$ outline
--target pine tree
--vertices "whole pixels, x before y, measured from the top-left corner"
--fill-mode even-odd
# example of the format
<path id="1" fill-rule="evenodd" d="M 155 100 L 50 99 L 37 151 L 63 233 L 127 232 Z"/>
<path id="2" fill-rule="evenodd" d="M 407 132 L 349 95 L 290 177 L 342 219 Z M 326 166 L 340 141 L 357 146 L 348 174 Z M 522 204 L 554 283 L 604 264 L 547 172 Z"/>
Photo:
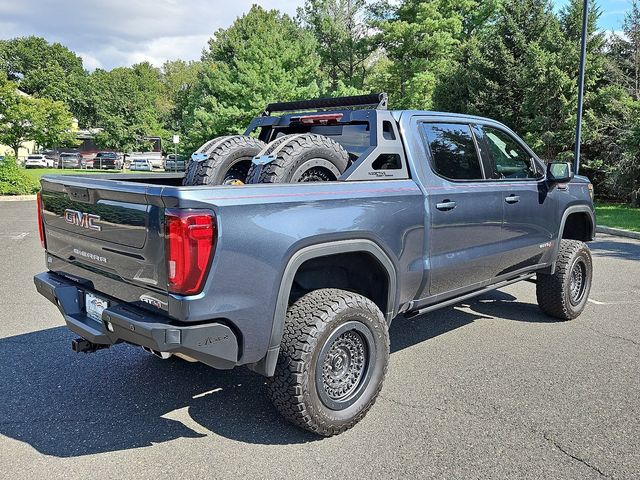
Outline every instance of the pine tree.
<path id="1" fill-rule="evenodd" d="M 202 70 L 191 95 L 190 104 L 184 116 L 187 139 L 187 148 L 196 148 L 205 141 L 222 134 L 240 132 L 246 127 L 252 118 L 260 113 L 269 102 L 318 97 L 319 93 L 318 79 L 319 73 L 319 58 L 316 52 L 316 42 L 311 34 L 297 25 L 290 17 L 275 10 L 267 11 L 258 6 L 253 6 L 247 14 L 237 19 L 231 27 L 219 30 L 209 42 L 209 49 L 202 56 Z"/>
<path id="2" fill-rule="evenodd" d="M 367 35 L 367 26 L 364 22 L 366 0 L 307 0 L 304 6 L 298 9 L 298 17 L 313 34 L 317 41 L 318 51 L 321 61 L 321 70 L 328 81 L 328 92 L 337 92 L 341 87 L 341 83 L 345 87 L 361 91 L 364 86 L 367 70 L 367 61 L 370 54 L 371 45 Z"/>

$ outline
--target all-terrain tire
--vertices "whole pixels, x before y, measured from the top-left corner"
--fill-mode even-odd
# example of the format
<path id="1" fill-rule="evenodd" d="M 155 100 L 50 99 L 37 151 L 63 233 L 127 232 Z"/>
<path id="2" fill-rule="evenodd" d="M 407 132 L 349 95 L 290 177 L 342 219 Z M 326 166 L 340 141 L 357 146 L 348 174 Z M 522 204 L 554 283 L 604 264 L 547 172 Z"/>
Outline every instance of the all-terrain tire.
<path id="1" fill-rule="evenodd" d="M 287 312 L 280 352 L 275 374 L 268 382 L 269 394 L 277 410 L 288 420 L 301 427 L 323 436 L 332 436 L 348 430 L 361 420 L 373 405 L 382 387 L 389 359 L 389 337 L 387 324 L 381 311 L 372 301 L 358 294 L 338 289 L 320 289 L 307 294 L 291 305 Z"/>
<path id="2" fill-rule="evenodd" d="M 204 161 L 189 160 L 182 185 L 220 185 L 237 180 L 244 182 L 251 165 L 251 159 L 267 145 L 258 139 L 242 135 L 234 135 L 215 138 L 205 143 L 195 152 L 209 155 Z"/>
<path id="3" fill-rule="evenodd" d="M 260 155 L 276 155 L 275 159 L 264 165 L 252 165 L 247 178 L 247 183 L 288 183 L 326 181 L 336 180 L 347 168 L 349 161 L 349 156 L 346 150 L 339 144 L 330 138 L 316 134 L 307 133 L 287 135 L 274 140 Z"/>
<path id="4" fill-rule="evenodd" d="M 564 321 L 574 319 L 581 314 L 587 302 L 592 282 L 592 276 L 593 268 L 590 250 L 584 242 L 573 240 L 561 239 L 560 245 L 554 274 L 537 274 L 536 291 L 538 305 L 545 314 Z"/>

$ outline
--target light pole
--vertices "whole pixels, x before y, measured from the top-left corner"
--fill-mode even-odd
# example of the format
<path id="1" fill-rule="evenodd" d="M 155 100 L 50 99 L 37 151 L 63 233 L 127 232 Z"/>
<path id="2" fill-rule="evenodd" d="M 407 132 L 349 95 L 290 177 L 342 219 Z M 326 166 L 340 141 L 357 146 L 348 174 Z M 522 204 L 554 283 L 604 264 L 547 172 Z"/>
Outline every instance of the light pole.
<path id="1" fill-rule="evenodd" d="M 175 134 L 174 134 L 172 139 L 174 146 L 174 173 L 177 173 L 177 166 L 178 162 L 177 151 L 177 146 L 179 142 L 179 135 Z"/>
<path id="2" fill-rule="evenodd" d="M 583 19 L 582 26 L 581 49 L 580 65 L 578 83 L 578 102 L 577 117 L 576 134 L 574 158 L 574 168 L 575 174 L 579 174 L 580 162 L 581 134 L 584 96 L 584 83 L 586 60 L 586 55 L 588 31 L 589 0 L 584 0 L 583 5 Z"/>

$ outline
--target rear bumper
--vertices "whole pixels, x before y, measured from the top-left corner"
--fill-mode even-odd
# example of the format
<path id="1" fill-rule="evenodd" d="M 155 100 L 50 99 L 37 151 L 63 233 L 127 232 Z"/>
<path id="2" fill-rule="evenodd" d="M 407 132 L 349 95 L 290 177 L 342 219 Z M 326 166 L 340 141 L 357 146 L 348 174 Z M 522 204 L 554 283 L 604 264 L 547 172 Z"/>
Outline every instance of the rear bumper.
<path id="1" fill-rule="evenodd" d="M 109 301 L 109 307 L 103 311 L 101 323 L 87 316 L 84 304 L 86 288 L 50 271 L 35 275 L 34 280 L 37 291 L 56 305 L 62 314 L 69 329 L 93 343 L 107 345 L 125 342 L 149 348 L 160 352 L 181 353 L 215 368 L 224 369 L 232 368 L 237 364 L 239 353 L 238 339 L 232 329 L 221 323 L 213 322 L 204 324 L 185 326 L 126 304 L 120 304 L 114 299 L 95 293 Z"/>

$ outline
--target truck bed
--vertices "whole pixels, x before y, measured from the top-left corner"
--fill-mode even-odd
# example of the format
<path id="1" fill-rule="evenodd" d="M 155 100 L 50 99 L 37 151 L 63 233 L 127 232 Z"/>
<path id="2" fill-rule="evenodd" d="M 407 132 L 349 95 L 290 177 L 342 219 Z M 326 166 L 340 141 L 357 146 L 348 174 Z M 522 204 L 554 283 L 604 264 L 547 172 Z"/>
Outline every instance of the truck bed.
<path id="1" fill-rule="evenodd" d="M 231 186 L 179 186 L 182 175 L 168 174 L 129 175 L 116 174 L 88 176 L 47 176 L 43 178 L 41 192 L 48 267 L 51 272 L 87 286 L 91 291 L 177 322 L 188 323 L 223 321 L 243 333 L 243 351 L 251 353 L 239 363 L 257 362 L 272 345 L 271 332 L 283 270 L 294 254 L 309 246 L 355 238 L 384 246 L 395 270 L 403 273 L 404 281 L 388 307 L 389 311 L 415 297 L 423 278 L 424 210 L 421 190 L 413 180 L 376 180 L 356 182 L 336 182 Z M 165 213 L 167 209 L 209 211 L 215 214 L 218 235 L 212 264 L 202 293 L 190 296 L 175 295 L 168 291 L 165 246 Z M 100 231 L 65 220 L 65 210 L 99 216 Z"/>

